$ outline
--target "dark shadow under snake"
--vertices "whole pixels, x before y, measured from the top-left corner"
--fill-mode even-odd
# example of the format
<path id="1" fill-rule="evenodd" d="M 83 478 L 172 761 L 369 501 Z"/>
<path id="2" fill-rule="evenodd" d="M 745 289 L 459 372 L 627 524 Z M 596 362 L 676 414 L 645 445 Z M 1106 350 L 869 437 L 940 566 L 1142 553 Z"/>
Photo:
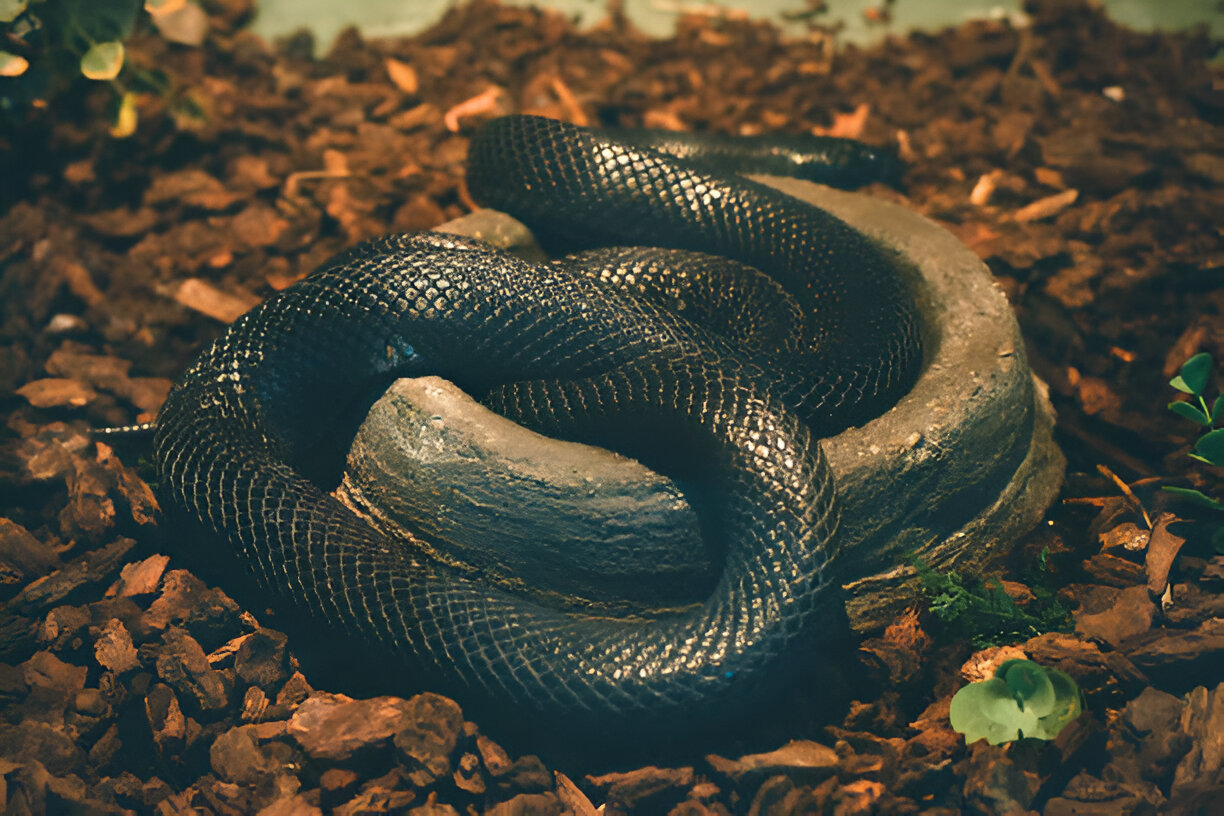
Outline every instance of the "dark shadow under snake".
<path id="1" fill-rule="evenodd" d="M 594 132 L 535 117 L 509 117 L 489 123 L 472 139 L 467 183 L 477 201 L 513 213 L 556 246 L 627 244 L 644 248 L 592 251 L 549 264 L 531 265 L 472 240 L 441 234 L 395 235 L 356 246 L 237 320 L 182 376 L 160 412 L 154 446 L 163 496 L 249 566 L 259 582 L 343 631 L 361 634 L 414 664 L 439 671 L 458 692 L 527 711 L 597 723 L 673 722 L 755 698 L 819 632 L 836 597 L 832 574 L 837 516 L 834 488 L 816 438 L 877 415 L 911 386 L 920 364 L 918 312 L 889 255 L 831 215 L 764 186 Z M 396 376 L 444 376 L 503 413 L 543 432 L 609 445 L 693 486 L 704 528 L 725 554 L 722 575 L 707 601 L 686 614 L 647 621 L 586 617 L 553 610 L 453 574 L 423 557 L 411 542 L 381 535 L 329 495 L 314 476 L 314 451 L 354 400 Z M 753 291 L 769 289 L 763 308 Z"/>

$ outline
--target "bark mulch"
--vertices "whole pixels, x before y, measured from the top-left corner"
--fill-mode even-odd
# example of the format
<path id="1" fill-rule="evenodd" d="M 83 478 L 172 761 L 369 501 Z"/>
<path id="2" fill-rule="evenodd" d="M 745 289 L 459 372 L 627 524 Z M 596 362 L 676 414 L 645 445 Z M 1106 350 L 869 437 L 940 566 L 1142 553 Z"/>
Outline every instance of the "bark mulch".
<path id="1" fill-rule="evenodd" d="M 269 45 L 242 29 L 250 0 L 207 1 L 212 33 L 199 49 L 137 35 L 128 58 L 171 74 L 174 94 L 141 99 L 141 126 L 129 140 L 106 135 L 104 88 L 78 86 L 27 123 L 0 133 L 0 555 L 0 799 L 9 813 L 594 813 L 755 814 L 960 813 L 1130 814 L 1224 812 L 1224 559 L 1209 542 L 1224 515 L 1159 490 L 1169 484 L 1224 496 L 1220 471 L 1186 457 L 1197 429 L 1167 410 L 1168 379 L 1193 352 L 1223 356 L 1224 80 L 1216 45 L 1200 34 L 1139 34 L 1115 26 L 1088 2 L 1030 2 L 1030 26 L 985 21 L 865 48 L 833 48 L 827 31 L 788 40 L 768 25 L 708 16 L 684 18 L 675 38 L 651 41 L 619 19 L 579 32 L 560 16 L 481 2 L 456 9 L 434 28 L 409 40 L 365 41 L 351 31 L 317 59 L 308 35 Z M 460 179 L 468 136 L 480 120 L 517 110 L 575 121 L 750 133 L 769 131 L 833 133 L 897 147 L 910 166 L 901 192 L 874 189 L 946 225 L 987 262 L 1017 310 L 1034 367 L 1050 386 L 1071 475 L 1046 525 L 1016 543 L 995 577 L 1020 607 L 1071 610 L 1062 631 L 1020 631 L 982 650 L 982 635 L 917 608 L 861 644 L 853 675 L 858 698 L 836 725 L 795 717 L 780 740 L 743 755 L 720 756 L 698 743 L 659 760 L 648 744 L 614 766 L 504 750 L 509 740 L 465 719 L 457 703 L 403 679 L 403 697 L 352 698 L 313 687 L 311 669 L 273 612 L 242 606 L 174 558 L 183 533 L 162 517 L 137 445 L 119 454 L 87 429 L 151 419 L 177 373 L 230 320 L 353 242 L 382 233 L 430 228 L 471 208 Z M 1053 741 L 966 745 L 947 723 L 951 693 L 1017 654 L 1071 673 L 1084 692 L 1085 714 Z"/>

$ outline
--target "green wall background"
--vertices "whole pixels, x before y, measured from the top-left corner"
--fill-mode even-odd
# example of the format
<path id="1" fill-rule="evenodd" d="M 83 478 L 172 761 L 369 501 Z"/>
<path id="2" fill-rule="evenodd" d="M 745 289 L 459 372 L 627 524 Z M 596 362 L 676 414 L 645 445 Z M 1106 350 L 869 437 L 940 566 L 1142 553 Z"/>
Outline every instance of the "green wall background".
<path id="1" fill-rule="evenodd" d="M 323 49 L 343 27 L 354 23 L 368 36 L 411 34 L 429 25 L 458 0 L 309 0 L 259 0 L 255 29 L 270 39 L 304 27 L 312 29 Z M 1020 0 L 897 0 L 893 6 L 893 22 L 888 26 L 868 25 L 862 12 L 880 0 L 826 0 L 830 12 L 821 19 L 845 21 L 842 41 L 865 43 L 915 28 L 933 31 L 969 19 L 1004 15 L 1021 18 Z M 1099 0 L 1113 18 L 1140 30 L 1175 30 L 1206 22 L 1215 37 L 1224 38 L 1224 2 L 1220 0 Z M 803 11 L 805 0 L 623 0 L 627 15 L 644 31 L 662 36 L 672 31 L 677 14 L 668 7 L 700 6 L 747 10 L 753 17 L 781 20 L 782 13 Z M 503 0 L 503 2 L 554 8 L 572 15 L 588 25 L 604 16 L 607 0 Z M 801 25 L 791 24 L 796 34 L 804 31 Z"/>

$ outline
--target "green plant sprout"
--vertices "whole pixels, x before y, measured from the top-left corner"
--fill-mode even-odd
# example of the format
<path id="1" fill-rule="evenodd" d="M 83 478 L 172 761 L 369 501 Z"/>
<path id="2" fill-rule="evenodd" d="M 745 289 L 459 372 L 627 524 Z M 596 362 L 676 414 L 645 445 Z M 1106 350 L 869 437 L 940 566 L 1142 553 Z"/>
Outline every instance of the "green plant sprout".
<path id="1" fill-rule="evenodd" d="M 1224 394 L 1218 394 L 1209 409 L 1205 394 L 1213 367 L 1213 361 L 1210 353 L 1202 352 L 1191 357 L 1182 365 L 1178 374 L 1169 381 L 1170 386 L 1190 396 L 1190 401 L 1175 401 L 1168 404 L 1170 410 L 1204 429 L 1188 454 L 1193 459 L 1212 466 L 1224 467 L 1224 426 Z M 1198 505 L 1224 513 L 1224 502 L 1196 489 L 1165 485 L 1161 489 Z M 1224 526 L 1214 532 L 1211 540 L 1217 551 L 1224 552 Z"/>
<path id="2" fill-rule="evenodd" d="M 1218 395 L 1210 409 L 1204 396 L 1212 368 L 1212 356 L 1208 353 L 1202 352 L 1188 359 L 1181 367 L 1179 374 L 1170 380 L 1169 385 L 1195 398 L 1198 404 L 1184 401 L 1176 401 L 1169 404 L 1168 408 L 1179 415 L 1207 429 L 1196 442 L 1194 449 L 1188 456 L 1199 461 L 1216 466 L 1224 466 L 1224 428 L 1219 427 L 1224 421 L 1224 394 Z M 1213 506 L 1223 506 L 1217 501 Z"/>
<path id="3" fill-rule="evenodd" d="M 1068 674 L 1027 660 L 1013 659 L 1001 664 L 992 678 L 962 687 L 952 698 L 949 714 L 950 723 L 955 731 L 964 734 L 967 745 L 983 738 L 994 745 L 1026 738 L 1052 740 L 1082 712 L 1082 699 L 1078 686 Z"/>
<path id="4" fill-rule="evenodd" d="M 921 559 L 913 558 L 911 562 L 918 575 L 931 612 L 946 628 L 950 635 L 968 637 L 975 648 L 980 648 L 1018 642 L 1049 631 L 1069 631 L 1071 623 L 1069 610 L 1055 596 L 1053 591 L 1041 586 L 1032 587 L 1035 597 L 1031 612 L 1019 606 L 1006 592 L 998 578 L 979 579 L 971 577 L 967 578 L 954 571 L 939 573 Z"/>

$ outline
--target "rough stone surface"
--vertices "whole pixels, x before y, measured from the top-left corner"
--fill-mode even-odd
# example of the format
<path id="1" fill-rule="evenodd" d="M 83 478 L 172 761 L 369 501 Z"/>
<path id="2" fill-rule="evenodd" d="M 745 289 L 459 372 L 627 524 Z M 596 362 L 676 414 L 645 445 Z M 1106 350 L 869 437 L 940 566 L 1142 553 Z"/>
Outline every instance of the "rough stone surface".
<path id="1" fill-rule="evenodd" d="M 397 526 L 397 519 L 414 519 L 417 532 L 441 558 L 478 567 L 484 575 L 543 591 L 575 604 L 613 606 L 625 600 L 652 607 L 699 598 L 700 576 L 711 571 L 709 555 L 698 532 L 696 516 L 675 483 L 632 460 L 606 450 L 542 436 L 487 409 L 445 379 L 426 377 L 397 381 L 370 411 L 351 448 L 342 494 L 353 507 L 382 525 Z M 507 508 L 532 508 L 526 512 L 507 512 Z"/>
<path id="2" fill-rule="evenodd" d="M 1043 386 L 1031 375 L 1013 312 L 983 263 L 953 236 L 926 219 L 895 204 L 794 180 L 761 178 L 784 191 L 819 204 L 896 252 L 912 267 L 916 294 L 926 322 L 927 351 L 923 374 L 911 392 L 882 417 L 823 442 L 837 478 L 842 504 L 842 565 L 851 622 L 860 630 L 882 627 L 916 597 L 918 581 L 906 560 L 914 553 L 938 569 L 974 572 L 1002 546 L 1036 524 L 1060 488 L 1064 459 L 1051 438 L 1053 415 Z M 461 469 L 457 459 L 472 458 L 471 438 L 456 452 L 445 452 L 436 443 L 439 432 L 422 442 L 420 421 L 401 432 L 394 429 L 396 413 L 382 405 L 356 440 L 349 462 L 364 462 L 348 474 L 356 492 L 364 490 L 359 473 L 390 472 L 392 465 L 370 468 L 369 460 L 387 449 L 424 459 L 430 469 L 449 459 L 448 481 Z M 439 228 L 480 237 L 513 250 L 531 246 L 521 226 L 501 213 L 481 211 Z M 523 441 L 511 438 L 506 456 L 499 449 L 506 437 L 498 436 L 484 444 L 480 459 L 502 458 L 502 472 L 525 467 L 518 457 Z M 464 412 L 428 415 L 432 423 L 473 428 L 489 421 L 471 401 Z M 652 527 L 683 521 L 677 508 L 638 507 L 631 513 Z M 484 496 L 470 478 L 449 483 L 449 501 L 428 515 L 445 515 L 458 492 L 471 491 L 473 503 Z M 573 484 L 574 458 L 565 456 L 551 478 Z M 417 503 L 437 502 L 437 482 L 416 487 L 425 494 Z M 548 469 L 550 459 L 541 456 L 531 464 L 537 474 Z M 642 467 L 637 478 L 643 486 L 658 478 Z M 545 504 L 551 525 L 558 515 Z M 524 496 L 529 507 L 538 492 Z M 702 565 L 694 565 L 693 574 L 704 574 Z M 605 454 L 589 454 L 601 463 Z"/>

